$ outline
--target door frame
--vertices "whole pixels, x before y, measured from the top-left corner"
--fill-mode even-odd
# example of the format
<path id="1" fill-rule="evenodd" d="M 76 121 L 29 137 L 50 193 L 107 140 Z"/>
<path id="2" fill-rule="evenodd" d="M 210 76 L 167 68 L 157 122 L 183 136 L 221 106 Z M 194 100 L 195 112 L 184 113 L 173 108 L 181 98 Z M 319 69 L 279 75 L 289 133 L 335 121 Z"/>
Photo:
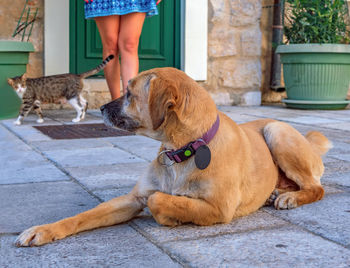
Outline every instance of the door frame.
<path id="1" fill-rule="evenodd" d="M 180 23 L 175 23 L 181 27 L 175 30 L 180 32 L 179 46 L 176 46 L 177 52 L 181 56 L 176 58 L 181 60 L 178 66 L 190 76 L 197 81 L 205 81 L 207 78 L 207 66 L 208 12 L 208 0 L 193 0 L 189 1 L 181 0 L 180 7 L 181 10 Z M 49 75 L 63 73 L 68 73 L 70 69 L 70 63 L 69 59 L 71 47 L 75 47 L 74 41 L 70 44 L 70 39 L 73 41 L 75 32 L 71 30 L 70 17 L 70 0 L 65 0 L 55 1 L 49 0 L 45 0 L 44 25 L 44 56 L 45 60 L 44 65 L 44 71 L 45 75 Z"/>

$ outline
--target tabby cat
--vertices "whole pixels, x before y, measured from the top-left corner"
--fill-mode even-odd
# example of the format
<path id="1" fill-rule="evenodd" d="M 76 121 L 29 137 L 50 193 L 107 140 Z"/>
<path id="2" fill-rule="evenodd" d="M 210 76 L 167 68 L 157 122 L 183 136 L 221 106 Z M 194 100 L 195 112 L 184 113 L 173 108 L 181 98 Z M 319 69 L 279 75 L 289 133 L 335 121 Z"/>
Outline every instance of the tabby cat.
<path id="1" fill-rule="evenodd" d="M 24 117 L 27 116 L 32 108 L 38 116 L 37 123 L 44 123 L 43 116 L 40 106 L 41 102 L 45 102 L 52 103 L 62 98 L 66 98 L 67 100 L 75 109 L 77 113 L 77 117 L 72 120 L 72 122 L 78 122 L 84 118 L 88 105 L 87 101 L 82 96 L 81 92 L 83 88 L 83 79 L 97 73 L 105 67 L 109 61 L 113 59 L 114 55 L 109 55 L 102 63 L 92 70 L 79 74 L 65 74 L 49 76 L 37 78 L 27 78 L 26 74 L 8 79 L 7 82 L 16 92 L 18 96 L 22 99 L 22 103 L 18 117 L 14 124 L 21 125 Z"/>

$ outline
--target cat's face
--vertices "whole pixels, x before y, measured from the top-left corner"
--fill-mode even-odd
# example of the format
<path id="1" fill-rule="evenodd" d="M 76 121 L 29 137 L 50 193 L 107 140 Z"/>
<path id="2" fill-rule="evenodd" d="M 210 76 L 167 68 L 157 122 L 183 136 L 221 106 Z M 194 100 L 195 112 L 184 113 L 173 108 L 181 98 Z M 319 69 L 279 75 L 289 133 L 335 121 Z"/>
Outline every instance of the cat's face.
<path id="1" fill-rule="evenodd" d="M 26 81 L 26 74 L 21 75 L 23 76 L 12 77 L 14 78 L 8 78 L 7 82 L 16 92 L 19 97 L 22 98 L 27 88 Z"/>

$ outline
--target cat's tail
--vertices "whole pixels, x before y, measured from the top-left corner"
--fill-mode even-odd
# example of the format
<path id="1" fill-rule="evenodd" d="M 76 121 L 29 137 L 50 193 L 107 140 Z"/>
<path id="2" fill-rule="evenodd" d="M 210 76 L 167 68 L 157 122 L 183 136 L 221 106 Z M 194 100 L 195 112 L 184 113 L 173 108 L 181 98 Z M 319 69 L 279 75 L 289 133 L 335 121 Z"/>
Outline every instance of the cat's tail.
<path id="1" fill-rule="evenodd" d="M 105 68 L 109 61 L 113 59 L 114 57 L 114 55 L 109 55 L 108 57 L 104 59 L 102 63 L 100 64 L 95 68 L 86 72 L 82 73 L 79 75 L 81 78 L 85 78 L 93 75 L 97 73 L 103 69 Z"/>

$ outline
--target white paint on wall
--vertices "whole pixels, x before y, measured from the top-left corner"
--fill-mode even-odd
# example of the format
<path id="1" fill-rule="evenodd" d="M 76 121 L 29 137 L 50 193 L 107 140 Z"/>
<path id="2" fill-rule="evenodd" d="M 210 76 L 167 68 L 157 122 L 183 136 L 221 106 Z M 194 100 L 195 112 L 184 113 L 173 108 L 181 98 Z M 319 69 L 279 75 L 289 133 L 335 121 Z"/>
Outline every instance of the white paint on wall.
<path id="1" fill-rule="evenodd" d="M 69 72 L 69 0 L 63 0 L 57 1 L 49 0 L 45 0 L 44 25 L 44 75 L 51 75 L 65 73 Z"/>
<path id="2" fill-rule="evenodd" d="M 191 0 L 189 1 L 185 1 L 185 35 L 184 40 L 185 44 L 184 47 L 184 71 L 191 77 L 195 80 L 200 81 L 207 80 L 207 60 L 208 18 L 208 0 Z"/>

